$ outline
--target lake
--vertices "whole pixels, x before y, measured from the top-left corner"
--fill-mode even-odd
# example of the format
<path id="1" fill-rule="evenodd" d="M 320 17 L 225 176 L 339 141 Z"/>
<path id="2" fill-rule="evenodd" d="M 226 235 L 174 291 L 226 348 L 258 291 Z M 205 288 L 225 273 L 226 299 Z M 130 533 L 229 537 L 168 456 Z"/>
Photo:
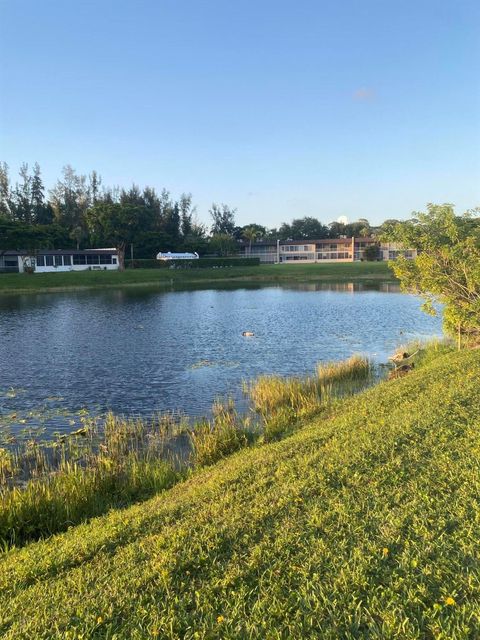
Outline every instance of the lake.
<path id="1" fill-rule="evenodd" d="M 230 395 L 240 400 L 242 381 L 263 374 L 300 375 L 313 373 L 317 362 L 343 359 L 354 353 L 366 354 L 378 362 L 384 362 L 399 345 L 412 339 L 441 336 L 441 319 L 421 313 L 419 299 L 400 293 L 397 285 L 317 284 L 231 288 L 221 287 L 163 292 L 141 289 L 122 289 L 68 293 L 0 296 L 0 422 L 10 422 L 14 414 L 14 429 L 28 429 L 42 424 L 49 430 L 67 431 L 76 427 L 78 415 L 85 411 L 100 413 L 110 409 L 117 413 L 149 415 L 157 411 L 180 411 L 193 416 L 207 414 L 215 398 Z M 255 337 L 243 338 L 242 331 L 252 331 Z"/>

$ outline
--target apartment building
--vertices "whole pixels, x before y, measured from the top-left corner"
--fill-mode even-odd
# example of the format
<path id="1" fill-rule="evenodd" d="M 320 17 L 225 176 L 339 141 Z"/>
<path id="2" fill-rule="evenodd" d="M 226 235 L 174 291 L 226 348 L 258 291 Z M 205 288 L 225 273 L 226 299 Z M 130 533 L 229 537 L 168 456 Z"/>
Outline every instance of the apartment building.
<path id="1" fill-rule="evenodd" d="M 398 245 L 391 243 L 380 243 L 373 237 L 359 238 L 346 238 L 310 240 L 280 240 L 262 241 L 242 246 L 240 253 L 242 257 L 258 257 L 261 263 L 308 263 L 349 262 L 366 260 L 365 251 L 369 246 L 378 246 L 378 260 L 394 260 L 400 254 L 412 259 L 416 256 L 416 250 L 404 250 Z"/>

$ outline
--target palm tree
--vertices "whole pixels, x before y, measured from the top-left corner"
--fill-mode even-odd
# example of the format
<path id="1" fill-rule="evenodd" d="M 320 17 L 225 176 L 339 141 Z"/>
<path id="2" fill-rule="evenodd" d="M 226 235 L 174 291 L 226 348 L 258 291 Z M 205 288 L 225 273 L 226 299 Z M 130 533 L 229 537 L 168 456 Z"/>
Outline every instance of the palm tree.
<path id="1" fill-rule="evenodd" d="M 251 250 L 252 242 L 253 242 L 257 239 L 259 235 L 259 231 L 253 226 L 247 226 L 243 231 L 243 237 L 247 240 L 249 241 L 249 255 L 251 255 Z"/>

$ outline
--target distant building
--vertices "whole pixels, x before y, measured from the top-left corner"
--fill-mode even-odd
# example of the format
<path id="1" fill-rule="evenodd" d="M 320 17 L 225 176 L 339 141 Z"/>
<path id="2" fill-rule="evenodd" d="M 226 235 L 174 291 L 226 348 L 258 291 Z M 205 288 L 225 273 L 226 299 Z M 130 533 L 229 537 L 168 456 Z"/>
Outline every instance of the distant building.
<path id="1" fill-rule="evenodd" d="M 38 273 L 78 271 L 87 270 L 118 270 L 118 259 L 117 250 L 113 248 L 100 249 L 72 250 L 41 250 L 37 252 L 19 251 L 0 251 L 0 272 L 6 272 L 21 273 L 31 269 Z"/>
<path id="2" fill-rule="evenodd" d="M 390 243 L 380 243 L 373 237 L 357 238 L 345 238 L 310 240 L 274 240 L 262 241 L 242 246 L 240 252 L 241 257 L 258 257 L 261 263 L 314 263 L 337 262 L 351 262 L 365 260 L 365 249 L 370 246 L 378 246 L 378 260 L 394 260 L 400 254 L 412 259 L 416 257 L 416 250 L 402 250 L 400 246 Z"/>

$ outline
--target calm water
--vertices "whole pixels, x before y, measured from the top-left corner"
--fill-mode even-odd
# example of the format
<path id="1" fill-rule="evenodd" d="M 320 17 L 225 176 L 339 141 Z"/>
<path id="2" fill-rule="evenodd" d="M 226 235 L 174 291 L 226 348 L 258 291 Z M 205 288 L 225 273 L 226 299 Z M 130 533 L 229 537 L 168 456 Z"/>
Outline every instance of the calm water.
<path id="1" fill-rule="evenodd" d="M 116 413 L 151 415 L 153 411 L 180 410 L 191 415 L 206 414 L 216 397 L 231 394 L 239 399 L 242 380 L 264 374 L 301 375 L 313 372 L 317 362 L 342 359 L 358 352 L 366 354 L 378 361 L 385 361 L 398 345 L 413 338 L 441 335 L 441 320 L 421 313 L 419 299 L 399 293 L 395 285 L 380 285 L 376 290 L 352 285 L 312 285 L 197 290 L 162 292 L 126 290 L 0 297 L 0 420 L 16 415 L 17 428 L 27 428 L 38 423 L 40 414 L 47 417 L 46 427 L 63 430 L 74 429 L 74 419 L 58 413 L 77 413 L 83 409 L 99 413 L 111 408 Z M 241 337 L 244 330 L 255 332 L 254 338 Z"/>

